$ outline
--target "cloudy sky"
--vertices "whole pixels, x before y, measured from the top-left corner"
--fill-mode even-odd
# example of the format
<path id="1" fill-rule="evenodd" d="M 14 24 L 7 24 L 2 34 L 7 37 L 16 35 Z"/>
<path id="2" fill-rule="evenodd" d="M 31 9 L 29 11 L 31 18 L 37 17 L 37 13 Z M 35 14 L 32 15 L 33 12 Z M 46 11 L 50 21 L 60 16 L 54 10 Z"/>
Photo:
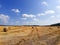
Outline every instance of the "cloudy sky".
<path id="1" fill-rule="evenodd" d="M 0 25 L 48 25 L 46 24 L 50 25 L 48 24 L 59 23 L 60 21 L 60 0 L 0 0 Z"/>

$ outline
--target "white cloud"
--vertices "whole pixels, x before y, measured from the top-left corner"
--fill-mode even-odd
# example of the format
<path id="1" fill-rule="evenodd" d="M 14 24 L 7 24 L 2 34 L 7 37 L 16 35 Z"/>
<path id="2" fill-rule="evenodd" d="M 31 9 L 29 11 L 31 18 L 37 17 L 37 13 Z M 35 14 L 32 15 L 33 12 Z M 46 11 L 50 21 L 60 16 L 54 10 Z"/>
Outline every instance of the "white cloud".
<path id="1" fill-rule="evenodd" d="M 12 9 L 10 10 L 16 13 L 20 13 L 20 10 L 18 9 Z"/>
<path id="2" fill-rule="evenodd" d="M 43 0 L 42 5 L 48 6 L 48 4 L 45 0 L 44 2 Z"/>
<path id="3" fill-rule="evenodd" d="M 56 17 L 52 15 L 51 18 L 55 18 Z"/>
<path id="4" fill-rule="evenodd" d="M 32 18 L 37 17 L 35 15 L 31 14 L 22 14 L 23 17 Z"/>
<path id="5" fill-rule="evenodd" d="M 8 15 L 0 14 L 0 18 L 3 22 L 4 23 L 8 23 L 8 21 L 10 17 Z"/>
<path id="6" fill-rule="evenodd" d="M 39 19 L 35 18 L 33 18 L 33 21 L 35 21 L 39 22 Z"/>
<path id="7" fill-rule="evenodd" d="M 20 18 L 23 20 L 27 20 L 27 18 Z"/>
<path id="8" fill-rule="evenodd" d="M 60 9 L 60 5 L 55 7 L 58 9 Z"/>
<path id="9" fill-rule="evenodd" d="M 53 10 L 47 10 L 43 13 L 37 14 L 39 16 L 44 16 L 50 14 L 54 14 L 56 12 Z"/>
<path id="10" fill-rule="evenodd" d="M 54 14 L 56 12 L 53 10 L 49 10 L 45 11 L 45 14 Z"/>
<path id="11" fill-rule="evenodd" d="M 40 23 L 41 22 L 33 21 L 26 21 L 22 23 L 24 24 L 22 25 L 39 25 Z"/>
<path id="12" fill-rule="evenodd" d="M 41 13 L 36 15 L 40 16 L 44 16 L 46 14 L 43 13 Z"/>

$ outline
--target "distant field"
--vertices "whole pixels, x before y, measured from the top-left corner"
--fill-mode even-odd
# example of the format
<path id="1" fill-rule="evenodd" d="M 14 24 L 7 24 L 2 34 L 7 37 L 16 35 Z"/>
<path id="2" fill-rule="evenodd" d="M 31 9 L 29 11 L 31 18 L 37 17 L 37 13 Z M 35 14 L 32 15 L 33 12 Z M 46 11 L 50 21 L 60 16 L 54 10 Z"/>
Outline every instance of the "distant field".
<path id="1" fill-rule="evenodd" d="M 60 26 L 0 26 L 0 45 L 60 45 Z M 6 32 L 4 32 L 4 28 L 6 28 Z"/>

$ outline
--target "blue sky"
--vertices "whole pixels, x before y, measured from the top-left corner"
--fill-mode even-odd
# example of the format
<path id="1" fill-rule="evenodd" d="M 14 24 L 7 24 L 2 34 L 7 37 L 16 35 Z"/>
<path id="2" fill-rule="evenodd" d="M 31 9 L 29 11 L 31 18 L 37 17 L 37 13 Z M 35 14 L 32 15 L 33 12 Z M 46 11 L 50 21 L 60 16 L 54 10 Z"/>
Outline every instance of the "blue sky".
<path id="1" fill-rule="evenodd" d="M 0 0 L 0 25 L 46 25 L 55 23 L 59 23 L 60 21 L 60 0 Z"/>

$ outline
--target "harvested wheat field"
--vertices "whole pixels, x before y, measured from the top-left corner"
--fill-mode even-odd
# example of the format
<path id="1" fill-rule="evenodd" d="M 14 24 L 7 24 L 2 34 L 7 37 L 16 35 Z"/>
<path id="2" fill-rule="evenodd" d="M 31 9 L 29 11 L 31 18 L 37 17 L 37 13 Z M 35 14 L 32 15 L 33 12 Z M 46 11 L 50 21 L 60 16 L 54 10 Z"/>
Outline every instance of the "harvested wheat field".
<path id="1" fill-rule="evenodd" d="M 60 27 L 56 26 L 0 26 L 0 45 L 60 45 Z M 5 32 L 4 29 L 4 28 L 6 28 Z"/>

